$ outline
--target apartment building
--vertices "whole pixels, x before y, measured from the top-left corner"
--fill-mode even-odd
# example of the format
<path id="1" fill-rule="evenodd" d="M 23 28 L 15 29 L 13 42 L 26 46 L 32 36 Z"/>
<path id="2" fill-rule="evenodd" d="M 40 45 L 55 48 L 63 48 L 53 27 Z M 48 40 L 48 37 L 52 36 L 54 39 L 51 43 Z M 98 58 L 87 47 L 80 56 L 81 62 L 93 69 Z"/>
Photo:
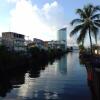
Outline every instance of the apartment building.
<path id="1" fill-rule="evenodd" d="M 51 40 L 53 41 L 48 41 L 48 48 L 55 49 L 60 49 L 64 50 L 65 48 L 65 41 L 55 41 Z"/>
<path id="2" fill-rule="evenodd" d="M 13 32 L 3 32 L 2 35 L 2 41 L 3 45 L 5 45 L 9 50 L 20 51 L 26 51 L 25 42 L 25 37 L 24 39 L 25 36 L 24 35 Z"/>

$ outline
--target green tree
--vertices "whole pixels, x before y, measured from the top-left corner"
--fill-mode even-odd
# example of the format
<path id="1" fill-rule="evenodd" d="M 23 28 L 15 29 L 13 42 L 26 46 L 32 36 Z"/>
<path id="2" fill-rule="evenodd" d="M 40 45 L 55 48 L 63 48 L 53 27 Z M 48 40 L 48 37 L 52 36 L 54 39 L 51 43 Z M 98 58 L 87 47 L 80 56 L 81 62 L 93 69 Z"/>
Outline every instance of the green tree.
<path id="1" fill-rule="evenodd" d="M 85 6 L 84 5 L 83 9 L 76 9 L 76 14 L 80 15 L 79 16 L 79 18 L 72 20 L 71 25 L 74 26 L 74 27 L 70 33 L 70 36 L 72 36 L 78 33 L 79 31 L 79 35 L 77 39 L 77 43 L 80 44 L 80 43 L 84 44 L 84 42 L 85 38 L 88 32 L 90 41 L 91 54 L 92 52 L 92 35 L 95 39 L 97 45 L 97 37 L 100 26 L 100 6 L 95 6 L 91 4 L 89 4 Z"/>

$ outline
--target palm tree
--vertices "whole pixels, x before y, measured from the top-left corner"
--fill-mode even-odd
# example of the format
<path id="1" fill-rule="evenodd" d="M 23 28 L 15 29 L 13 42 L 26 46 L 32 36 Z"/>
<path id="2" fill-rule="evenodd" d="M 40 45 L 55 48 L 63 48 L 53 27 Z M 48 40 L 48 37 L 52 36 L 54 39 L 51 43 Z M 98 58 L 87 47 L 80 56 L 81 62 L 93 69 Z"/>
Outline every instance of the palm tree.
<path id="1" fill-rule="evenodd" d="M 80 15 L 79 16 L 79 18 L 77 19 L 72 20 L 71 24 L 72 26 L 75 25 L 73 30 L 71 31 L 70 36 L 72 36 L 78 33 L 79 32 L 80 33 L 78 38 L 77 39 L 77 43 L 80 44 L 80 43 L 84 44 L 84 40 L 88 32 L 90 41 L 91 54 L 92 52 L 92 35 L 95 39 L 97 45 L 97 37 L 100 26 L 100 11 L 99 13 L 100 9 L 100 6 L 94 6 L 91 4 L 89 4 L 83 7 L 85 8 L 82 9 L 78 9 L 76 10 L 76 14 Z"/>

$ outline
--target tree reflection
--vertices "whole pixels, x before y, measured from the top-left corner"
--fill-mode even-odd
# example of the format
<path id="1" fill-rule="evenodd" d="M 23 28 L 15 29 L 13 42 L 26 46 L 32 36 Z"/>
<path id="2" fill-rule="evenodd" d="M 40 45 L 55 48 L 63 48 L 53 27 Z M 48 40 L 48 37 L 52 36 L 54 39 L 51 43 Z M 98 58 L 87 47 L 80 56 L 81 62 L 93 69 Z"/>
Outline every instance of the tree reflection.
<path id="1" fill-rule="evenodd" d="M 85 64 L 84 61 L 85 60 L 80 59 L 81 64 L 84 64 L 86 68 L 87 74 L 87 79 L 88 85 L 91 91 L 92 96 L 92 100 L 100 100 L 100 68 L 98 68 L 94 66 L 89 64 Z"/>
<path id="2" fill-rule="evenodd" d="M 0 70 L 0 96 L 2 97 L 6 97 L 7 93 L 8 93 L 14 88 L 18 88 L 23 84 L 25 83 L 25 74 L 28 73 L 29 73 L 29 77 L 31 78 L 35 78 L 40 77 L 40 72 L 41 70 L 45 70 L 46 65 L 47 67 L 48 62 L 44 61 L 45 62 L 41 61 L 40 63 L 38 62 L 34 63 L 28 67 L 24 69 L 17 69 L 8 71 L 4 70 Z M 5 67 L 4 65 L 3 67 Z"/>
<path id="3" fill-rule="evenodd" d="M 0 95 L 1 97 L 5 97 L 7 92 L 10 92 L 12 88 L 12 86 L 10 82 L 8 77 L 4 76 L 6 75 L 1 72 L 0 73 Z"/>
<path id="4" fill-rule="evenodd" d="M 10 92 L 12 88 L 12 86 L 9 81 L 3 82 L 1 79 L 0 82 L 0 95 L 1 97 L 5 97 L 7 92 Z"/>
<path id="5" fill-rule="evenodd" d="M 38 50 L 34 50 L 38 53 L 36 55 L 35 51 L 32 56 L 32 58 L 23 60 L 25 58 L 23 57 L 22 57 L 23 59 L 18 59 L 18 61 L 16 60 L 18 62 L 14 62 L 11 60 L 10 64 L 6 63 L 1 64 L 0 62 L 0 96 L 2 97 L 6 97 L 7 93 L 11 91 L 14 88 L 18 88 L 23 84 L 25 83 L 25 77 L 26 73 L 28 73 L 30 78 L 36 78 L 40 77 L 40 74 L 41 70 L 45 70 L 45 69 L 49 62 L 50 62 L 52 65 L 55 60 L 56 59 L 60 59 L 61 57 L 64 53 L 63 53 L 59 51 L 58 50 L 58 54 L 55 50 L 54 53 L 50 52 L 48 55 L 48 52 L 43 51 L 43 50 L 38 52 Z M 54 54 L 55 52 L 55 55 L 52 54 Z M 16 59 L 16 56 L 15 57 Z"/>

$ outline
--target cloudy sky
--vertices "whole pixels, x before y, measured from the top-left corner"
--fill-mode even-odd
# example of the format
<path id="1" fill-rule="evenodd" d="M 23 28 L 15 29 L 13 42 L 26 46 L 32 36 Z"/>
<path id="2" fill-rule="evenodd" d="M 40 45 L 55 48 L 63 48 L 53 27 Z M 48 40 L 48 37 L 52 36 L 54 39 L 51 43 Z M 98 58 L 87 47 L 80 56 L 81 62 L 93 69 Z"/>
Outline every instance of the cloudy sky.
<path id="1" fill-rule="evenodd" d="M 100 4 L 100 0 L 0 0 L 0 36 L 3 31 L 11 31 L 20 33 L 30 37 L 31 39 L 34 38 L 39 38 L 45 40 L 55 40 L 57 39 L 57 35 L 56 33 L 58 29 L 65 27 L 67 27 L 68 31 L 67 33 L 69 33 L 71 29 L 70 25 L 69 24 L 71 20 L 77 17 L 77 15 L 75 15 L 75 9 L 78 8 L 82 8 L 85 4 L 90 3 L 92 3 L 96 5 Z M 74 39 L 69 39 L 69 35 L 68 37 L 68 40 L 72 41 Z"/>

